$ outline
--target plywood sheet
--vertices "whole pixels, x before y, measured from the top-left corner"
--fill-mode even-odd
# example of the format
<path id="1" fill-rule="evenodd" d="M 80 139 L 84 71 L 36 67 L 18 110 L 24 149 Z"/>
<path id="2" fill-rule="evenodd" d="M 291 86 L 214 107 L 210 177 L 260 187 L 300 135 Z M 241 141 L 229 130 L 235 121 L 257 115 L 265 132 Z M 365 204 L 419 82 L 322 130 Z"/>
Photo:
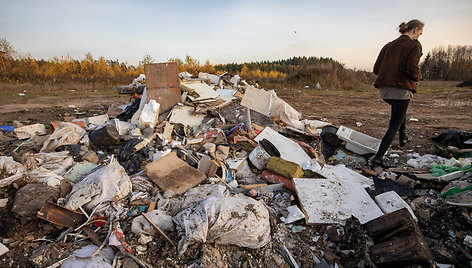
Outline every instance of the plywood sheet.
<path id="1" fill-rule="evenodd" d="M 173 106 L 181 101 L 181 96 L 179 86 L 179 81 L 177 65 L 176 63 L 157 63 L 153 64 L 145 64 L 146 83 L 147 93 L 147 100 L 154 99 L 160 104 L 160 114 L 163 115 L 167 114 Z M 163 120 L 163 116 L 159 116 L 159 120 Z"/>
<path id="2" fill-rule="evenodd" d="M 379 217 L 383 215 L 383 213 L 374 201 L 364 189 L 360 182 L 348 176 L 337 176 L 335 172 L 331 172 L 326 179 L 313 179 L 297 178 L 293 179 L 295 187 L 302 209 L 306 216 L 306 224 L 334 224 L 343 223 L 352 215 L 358 218 L 362 224 Z"/>
<path id="3" fill-rule="evenodd" d="M 196 186 L 206 179 L 206 175 L 194 168 L 190 166 L 184 161 L 177 157 L 176 153 L 172 152 L 145 166 L 146 175 L 162 190 L 170 190 L 179 195 Z"/>
<path id="4" fill-rule="evenodd" d="M 146 78 L 146 85 L 147 89 L 160 88 L 179 88 L 179 80 L 177 64 L 174 62 L 169 62 L 167 63 L 159 63 L 145 64 L 144 66 Z"/>

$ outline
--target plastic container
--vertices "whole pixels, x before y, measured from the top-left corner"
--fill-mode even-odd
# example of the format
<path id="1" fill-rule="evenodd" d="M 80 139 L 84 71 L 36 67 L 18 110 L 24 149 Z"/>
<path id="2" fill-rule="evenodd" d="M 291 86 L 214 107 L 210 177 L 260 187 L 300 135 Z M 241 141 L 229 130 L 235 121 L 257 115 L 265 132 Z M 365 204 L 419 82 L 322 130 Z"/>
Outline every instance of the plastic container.
<path id="1" fill-rule="evenodd" d="M 4 125 L 0 126 L 0 131 L 3 132 L 13 132 L 14 130 L 14 126 L 7 125 Z"/>
<path id="2" fill-rule="evenodd" d="M 251 162 L 257 169 L 262 170 L 264 169 L 270 158 L 272 156 L 280 157 L 280 153 L 277 149 L 271 142 L 266 139 L 262 139 L 264 140 L 259 141 L 259 145 L 249 154 L 249 159 Z"/>
<path id="3" fill-rule="evenodd" d="M 381 140 L 372 137 L 344 126 L 340 126 L 336 134 L 340 139 L 346 141 L 346 149 L 358 154 L 361 155 L 372 153 L 376 153 L 380 145 Z"/>

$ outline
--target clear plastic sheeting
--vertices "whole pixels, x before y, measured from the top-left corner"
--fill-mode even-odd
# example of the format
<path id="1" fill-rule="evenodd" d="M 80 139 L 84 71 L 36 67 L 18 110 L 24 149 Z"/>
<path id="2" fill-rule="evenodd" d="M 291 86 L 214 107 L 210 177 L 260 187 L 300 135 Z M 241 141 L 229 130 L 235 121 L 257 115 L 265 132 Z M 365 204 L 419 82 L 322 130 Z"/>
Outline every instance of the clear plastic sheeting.
<path id="1" fill-rule="evenodd" d="M 442 164 L 444 163 L 446 159 L 442 157 L 436 155 L 428 154 L 421 156 L 417 153 L 412 153 L 414 154 L 409 154 L 406 156 L 410 159 L 407 161 L 407 165 L 408 165 L 415 168 L 430 168 L 435 164 Z"/>
<path id="2" fill-rule="evenodd" d="M 248 197 L 243 196 L 241 197 L 210 197 L 182 211 L 173 218 L 177 226 L 178 230 L 185 233 L 179 243 L 179 254 L 185 252 L 187 247 L 193 243 L 206 242 L 218 244 L 228 244 L 255 249 L 260 248 L 265 245 L 270 241 L 270 233 L 269 212 L 263 202 L 257 201 Z"/>

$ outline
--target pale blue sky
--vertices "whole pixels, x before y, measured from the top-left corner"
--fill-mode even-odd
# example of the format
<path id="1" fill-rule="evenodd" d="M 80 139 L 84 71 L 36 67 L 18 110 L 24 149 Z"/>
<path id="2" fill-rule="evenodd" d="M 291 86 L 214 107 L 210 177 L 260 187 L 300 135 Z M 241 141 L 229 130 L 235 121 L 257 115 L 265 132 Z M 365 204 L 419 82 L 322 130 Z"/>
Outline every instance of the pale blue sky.
<path id="1" fill-rule="evenodd" d="M 222 63 L 285 59 L 294 56 L 330 57 L 352 68 L 365 69 L 370 71 L 380 49 L 385 43 L 398 37 L 397 27 L 401 22 L 416 18 L 426 22 L 424 32 L 420 39 L 424 54 L 437 46 L 458 45 L 472 45 L 472 0 L 410 0 L 304 1 L 295 0 L 291 1 L 149 1 L 91 0 L 72 1 L 66 0 L 41 1 L 33 0 L 0 0 L 0 37 L 6 37 L 21 54 L 29 53 L 35 58 L 48 59 L 68 55 L 81 60 L 89 50 L 95 58 L 102 56 L 108 59 L 117 59 L 136 66 L 147 52 L 158 62 L 166 61 L 170 58 L 184 58 L 187 54 L 203 63 L 207 58 L 212 63 Z"/>

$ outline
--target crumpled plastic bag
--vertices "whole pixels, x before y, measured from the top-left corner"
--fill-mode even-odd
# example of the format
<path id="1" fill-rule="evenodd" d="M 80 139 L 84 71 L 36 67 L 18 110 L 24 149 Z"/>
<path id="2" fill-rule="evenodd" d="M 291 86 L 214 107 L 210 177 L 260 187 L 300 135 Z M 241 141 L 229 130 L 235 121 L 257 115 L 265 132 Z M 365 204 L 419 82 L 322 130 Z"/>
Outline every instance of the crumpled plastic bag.
<path id="1" fill-rule="evenodd" d="M 89 245 L 73 252 L 69 258 L 62 263 L 61 268 L 81 268 L 85 267 L 104 268 L 113 268 L 112 263 L 115 255 L 113 249 L 110 247 L 106 247 L 100 250 L 96 256 L 89 258 L 95 251 L 98 247 L 94 245 Z"/>
<path id="2" fill-rule="evenodd" d="M 58 147 L 63 145 L 67 145 L 78 144 L 82 137 L 86 133 L 85 129 L 84 129 L 77 125 L 73 123 L 61 122 L 57 127 L 54 132 L 43 145 L 43 146 L 40 152 L 52 152 Z"/>
<path id="3" fill-rule="evenodd" d="M 421 156 L 417 153 L 413 153 L 415 154 L 406 154 L 409 159 L 408 161 L 407 159 L 407 165 L 408 165 L 415 168 L 430 168 L 435 164 L 443 164 L 446 159 L 442 157 L 436 155 L 428 154 Z"/>
<path id="4" fill-rule="evenodd" d="M 174 224 L 171 216 L 164 211 L 158 209 L 147 213 L 145 213 L 161 230 L 166 231 L 174 230 Z M 132 222 L 131 229 L 132 232 L 139 235 L 140 234 L 152 235 L 157 234 L 157 230 L 144 218 L 145 217 L 141 215 L 134 218 Z"/>
<path id="5" fill-rule="evenodd" d="M 62 152 L 43 153 L 31 154 L 27 154 L 25 158 L 24 165 L 27 170 L 33 170 L 39 167 L 41 167 L 54 173 L 61 176 L 65 174 L 67 171 L 74 163 L 73 157 L 69 153 L 68 151 L 60 151 Z"/>
<path id="6" fill-rule="evenodd" d="M 21 163 L 17 162 L 11 157 L 2 156 L 1 158 L 0 156 L 0 173 L 4 173 L 7 177 L 0 179 L 0 188 L 8 185 L 12 183 L 23 176 L 25 172 L 25 168 L 24 167 Z"/>
<path id="7" fill-rule="evenodd" d="M 180 206 L 181 210 L 192 206 L 196 204 L 209 197 L 227 197 L 231 195 L 225 186 L 220 184 L 204 184 L 206 185 L 201 185 L 188 190 L 182 197 L 183 201 Z"/>
<path id="8" fill-rule="evenodd" d="M 184 234 L 178 245 L 179 250 L 179 254 L 184 253 L 189 245 L 200 242 L 204 243 L 207 242 L 218 244 L 229 244 L 256 249 L 266 245 L 270 240 L 270 233 L 269 212 L 262 202 L 256 200 L 245 196 L 239 197 L 210 197 L 178 213 L 173 219 L 177 226 L 177 229 Z"/>
<path id="9" fill-rule="evenodd" d="M 274 90 L 270 90 L 271 100 L 270 115 L 280 118 L 283 122 L 291 126 L 301 130 L 305 130 L 304 123 L 300 122 L 301 114 L 282 99 L 277 96 Z"/>
<path id="10" fill-rule="evenodd" d="M 101 202 L 111 200 L 115 202 L 122 199 L 131 193 L 132 186 L 131 181 L 124 168 L 119 164 L 114 157 L 109 164 L 89 174 L 81 181 L 74 186 L 70 195 L 71 196 L 86 184 L 95 184 L 99 186 L 101 193 L 93 197 L 91 201 L 86 204 L 86 209 L 91 210 Z"/>

